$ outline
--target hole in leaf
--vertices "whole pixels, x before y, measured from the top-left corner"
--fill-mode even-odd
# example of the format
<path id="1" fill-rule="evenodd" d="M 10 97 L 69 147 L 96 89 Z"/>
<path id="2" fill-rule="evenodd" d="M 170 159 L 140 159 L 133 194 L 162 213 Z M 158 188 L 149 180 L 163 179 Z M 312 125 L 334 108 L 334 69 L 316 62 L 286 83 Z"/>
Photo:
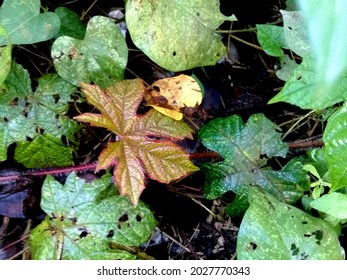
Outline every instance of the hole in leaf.
<path id="1" fill-rule="evenodd" d="M 248 248 L 249 251 L 253 251 L 257 248 L 257 244 L 253 242 L 250 242 Z"/>
<path id="2" fill-rule="evenodd" d="M 288 29 L 291 30 L 292 30 L 292 27 L 288 26 Z"/>
<path id="3" fill-rule="evenodd" d="M 302 221 L 302 225 L 303 223 L 304 225 L 309 223 L 306 221 Z"/>
<path id="4" fill-rule="evenodd" d="M 7 124 L 8 120 L 5 116 L 3 119 Z"/>
<path id="5" fill-rule="evenodd" d="M 120 222 L 124 222 L 128 221 L 129 217 L 128 219 L 128 214 L 127 213 L 123 215 L 117 220 Z"/>
<path id="6" fill-rule="evenodd" d="M 82 231 L 79 236 L 81 238 L 83 238 L 87 236 L 88 234 L 88 232 L 86 231 Z"/>
<path id="7" fill-rule="evenodd" d="M 53 94 L 52 96 L 55 102 L 56 105 L 58 103 L 60 99 L 60 95 L 58 94 Z"/>
<path id="8" fill-rule="evenodd" d="M 296 78 L 298 81 L 302 79 L 302 76 L 300 75 Z"/>
<path id="9" fill-rule="evenodd" d="M 70 221 L 74 224 L 78 223 L 77 222 L 77 218 L 73 217 L 75 218 L 69 218 Z"/>
<path id="10" fill-rule="evenodd" d="M 260 159 L 268 159 L 268 156 L 265 154 L 261 154 L 260 157 Z"/>
<path id="11" fill-rule="evenodd" d="M 117 227 L 120 231 L 122 228 L 122 224 L 121 223 L 117 223 Z"/>
<path id="12" fill-rule="evenodd" d="M 27 136 L 26 137 L 26 141 L 30 141 L 29 142 L 33 140 L 31 137 Z"/>
<path id="13" fill-rule="evenodd" d="M 176 56 L 176 51 L 175 51 L 171 54 L 174 56 Z"/>
<path id="14" fill-rule="evenodd" d="M 110 230 L 108 234 L 105 236 L 108 238 L 112 238 L 114 235 L 114 230 Z"/>
<path id="15" fill-rule="evenodd" d="M 142 221 L 142 217 L 138 214 L 136 216 L 136 220 L 137 222 L 141 222 Z"/>
<path id="16" fill-rule="evenodd" d="M 157 91 L 158 92 L 160 92 L 160 88 L 157 86 L 153 86 L 153 89 Z"/>

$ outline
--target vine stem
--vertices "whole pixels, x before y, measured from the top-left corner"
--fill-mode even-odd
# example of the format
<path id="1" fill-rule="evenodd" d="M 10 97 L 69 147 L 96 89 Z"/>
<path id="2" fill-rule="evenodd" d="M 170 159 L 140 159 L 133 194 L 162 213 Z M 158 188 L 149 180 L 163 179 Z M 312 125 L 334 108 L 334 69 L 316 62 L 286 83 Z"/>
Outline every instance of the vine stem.
<path id="1" fill-rule="evenodd" d="M 81 165 L 63 167 L 51 169 L 52 168 L 31 170 L 23 172 L 11 171 L 6 174 L 0 175 L 0 182 L 13 181 L 18 179 L 24 176 L 38 176 L 55 175 L 69 173 L 73 172 L 78 172 L 95 171 L 97 164 L 97 162 L 93 162 Z M 304 140 L 300 140 L 289 143 L 288 144 L 289 149 L 304 149 L 322 147 L 324 146 L 324 142 L 320 139 L 308 139 Z M 189 158 L 192 160 L 207 159 L 221 159 L 221 154 L 220 156 L 217 152 L 210 151 L 206 152 L 194 153 L 189 154 Z"/>

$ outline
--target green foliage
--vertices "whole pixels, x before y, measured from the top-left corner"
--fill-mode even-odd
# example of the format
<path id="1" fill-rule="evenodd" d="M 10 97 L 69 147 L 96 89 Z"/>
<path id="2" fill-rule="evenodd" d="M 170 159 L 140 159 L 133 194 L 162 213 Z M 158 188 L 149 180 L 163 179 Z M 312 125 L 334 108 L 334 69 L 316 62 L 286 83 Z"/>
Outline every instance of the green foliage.
<path id="1" fill-rule="evenodd" d="M 94 16 L 88 23 L 84 39 L 80 40 L 67 36 L 61 36 L 53 43 L 51 53 L 54 65 L 59 75 L 67 81 L 78 87 L 81 82 L 88 83 L 93 82 L 103 88 L 109 86 L 117 81 L 122 80 L 124 75 L 124 70 L 127 62 L 128 50 L 124 37 L 118 27 L 108 18 L 100 16 Z"/>
<path id="2" fill-rule="evenodd" d="M 57 7 L 59 8 L 55 9 L 55 13 L 59 16 L 61 23 L 60 29 L 56 36 L 57 37 L 63 36 L 67 36 L 75 38 L 81 40 L 84 38 L 86 31 L 86 27 L 82 24 L 78 15 L 65 7 Z"/>
<path id="3" fill-rule="evenodd" d="M 347 168 L 346 164 L 347 156 L 347 129 L 346 125 L 347 117 L 347 104 L 343 104 L 345 105 L 337 111 L 328 119 L 328 123 L 324 133 L 323 139 L 325 144 L 324 149 L 324 154 L 327 164 L 329 171 L 329 177 L 331 180 L 332 185 L 331 188 L 331 192 L 347 186 Z"/>
<path id="4" fill-rule="evenodd" d="M 338 238 L 335 232 L 329 224 L 318 218 L 315 218 L 292 206 L 279 201 L 269 194 L 252 187 L 249 192 L 249 201 L 250 205 L 243 218 L 237 240 L 237 253 L 238 259 L 259 260 L 287 260 L 291 259 L 298 260 L 339 260 L 344 258 L 343 250 L 340 246 Z"/>
<path id="5" fill-rule="evenodd" d="M 101 179 L 88 183 L 77 177 L 75 173 L 71 173 L 63 186 L 52 177 L 48 176 L 43 184 L 41 207 L 48 215 L 45 220 L 32 231 L 30 238 L 30 244 L 33 259 L 133 259 L 137 257 L 128 252 L 110 248 L 110 242 L 121 244 L 125 246 L 138 246 L 147 241 L 156 225 L 156 221 L 150 211 L 142 202 L 137 207 L 133 207 L 127 198 L 115 195 L 104 198 L 100 195 L 110 184 L 110 176 L 105 176 Z"/>
<path id="6" fill-rule="evenodd" d="M 0 25 L 0 40 L 4 40 L 6 43 L 6 45 L 0 47 L 0 86 L 2 85 L 11 69 L 11 61 L 12 57 L 11 56 L 12 46 L 9 40 L 8 34 L 7 33 L 5 29 Z"/>
<path id="7" fill-rule="evenodd" d="M 137 109 L 144 96 L 145 88 L 142 79 L 133 79 L 119 82 L 103 91 L 97 86 L 83 84 L 82 89 L 88 101 L 99 110 L 102 114 L 86 113 L 74 118 L 77 120 L 108 129 L 119 137 L 119 141 L 110 143 L 99 156 L 97 170 L 104 169 L 115 166 L 114 177 L 121 194 L 129 196 L 133 204 L 137 205 L 140 195 L 145 187 L 144 178 L 145 172 L 150 178 L 160 182 L 167 183 L 188 175 L 198 170 L 191 162 L 183 150 L 171 141 L 191 137 L 192 131 L 187 124 L 182 121 L 176 121 L 153 110 L 148 111 L 145 115 L 140 116 L 136 114 Z"/>
<path id="8" fill-rule="evenodd" d="M 60 20 L 57 14 L 49 12 L 41 13 L 40 15 L 40 0 L 4 0 L 0 9 L 0 23 L 6 30 L 10 38 L 11 44 L 30 44 L 48 40 L 54 37 L 58 33 L 60 26 Z M 0 37 L 0 46 L 7 44 L 7 41 Z"/>
<path id="9" fill-rule="evenodd" d="M 132 0 L 128 0 L 126 4 L 126 21 L 133 43 L 140 49 L 150 58 L 159 65 L 164 68 L 171 71 L 180 71 L 202 66 L 215 65 L 216 63 L 226 51 L 220 37 L 214 31 L 226 20 L 234 21 L 237 17 L 233 16 L 228 17 L 221 14 L 219 10 L 219 0 L 206 1 L 202 0 L 178 1 L 159 0 L 154 3 L 150 0 L 140 1 Z"/>
<path id="10" fill-rule="evenodd" d="M 289 162 L 282 170 L 276 171 L 266 166 L 269 159 L 276 156 L 285 157 L 287 152 L 287 145 L 281 141 L 277 126 L 261 114 L 257 114 L 250 117 L 245 125 L 239 116 L 233 116 L 221 119 L 212 120 L 199 131 L 199 136 L 201 140 L 206 147 L 219 153 L 225 159 L 221 162 L 204 164 L 202 168 L 206 175 L 205 188 L 207 198 L 212 199 L 220 196 L 228 191 L 232 191 L 237 194 L 232 211 L 229 208 L 229 213 L 235 215 L 240 215 L 247 207 L 247 199 L 245 186 L 256 185 L 272 194 L 280 200 L 292 203 L 301 198 L 305 189 L 306 173 L 302 169 L 302 165 L 298 162 Z"/>
<path id="11" fill-rule="evenodd" d="M 6 160 L 7 149 L 10 144 L 16 142 L 15 159 L 28 168 L 37 167 L 63 166 L 72 164 L 72 149 L 61 142 L 61 137 L 66 136 L 72 143 L 76 143 L 75 134 L 79 127 L 76 122 L 70 119 L 65 116 L 69 106 L 68 102 L 71 100 L 70 95 L 75 91 L 75 87 L 61 79 L 57 74 L 48 74 L 40 78 L 38 87 L 35 92 L 32 91 L 30 78 L 28 72 L 20 65 L 13 62 L 12 69 L 3 86 L 0 101 L 0 161 Z"/>

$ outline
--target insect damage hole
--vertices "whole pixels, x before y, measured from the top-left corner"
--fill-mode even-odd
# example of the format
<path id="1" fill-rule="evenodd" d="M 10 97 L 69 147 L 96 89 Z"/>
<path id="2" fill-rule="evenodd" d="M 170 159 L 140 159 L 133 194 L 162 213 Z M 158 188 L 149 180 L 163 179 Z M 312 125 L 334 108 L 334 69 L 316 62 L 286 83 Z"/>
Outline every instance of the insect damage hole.
<path id="1" fill-rule="evenodd" d="M 114 230 L 110 230 L 106 236 L 106 238 L 112 238 L 114 235 Z"/>

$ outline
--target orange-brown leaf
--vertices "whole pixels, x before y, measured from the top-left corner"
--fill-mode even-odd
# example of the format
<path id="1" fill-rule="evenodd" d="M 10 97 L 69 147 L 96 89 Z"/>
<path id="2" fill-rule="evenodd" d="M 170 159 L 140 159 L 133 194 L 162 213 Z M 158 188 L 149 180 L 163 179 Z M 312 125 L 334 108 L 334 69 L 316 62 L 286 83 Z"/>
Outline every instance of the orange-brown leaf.
<path id="1" fill-rule="evenodd" d="M 90 123 L 92 125 L 106 128 L 117 135 L 119 140 L 108 145 L 99 156 L 97 170 L 105 169 L 114 166 L 114 179 L 121 194 L 129 196 L 133 204 L 136 205 L 145 186 L 144 179 L 146 174 L 151 178 L 160 182 L 167 183 L 188 175 L 198 170 L 191 162 L 183 150 L 171 140 L 191 137 L 192 129 L 182 121 L 176 121 L 152 109 L 143 115 L 137 115 L 136 111 L 145 94 L 145 87 L 141 79 L 122 81 L 104 90 L 95 85 L 82 84 L 82 90 L 86 96 L 87 100 L 99 110 L 100 114 L 86 113 L 76 117 L 78 121 Z"/>

